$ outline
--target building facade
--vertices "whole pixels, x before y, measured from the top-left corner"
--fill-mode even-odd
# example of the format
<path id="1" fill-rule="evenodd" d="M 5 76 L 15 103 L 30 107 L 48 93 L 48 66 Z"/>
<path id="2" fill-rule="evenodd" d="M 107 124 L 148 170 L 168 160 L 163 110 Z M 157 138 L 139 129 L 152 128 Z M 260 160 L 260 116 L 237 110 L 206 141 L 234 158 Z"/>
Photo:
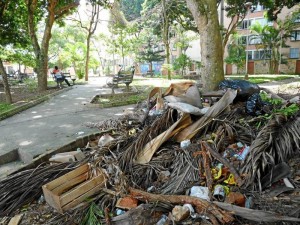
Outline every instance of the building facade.
<path id="1" fill-rule="evenodd" d="M 247 65 L 244 66 L 240 68 L 232 64 L 228 64 L 224 63 L 224 68 L 225 74 L 265 74 L 269 73 L 269 65 L 270 61 L 271 49 L 264 49 L 259 45 L 261 42 L 260 38 L 254 38 L 253 34 L 250 29 L 251 25 L 258 23 L 263 26 L 277 26 L 276 22 L 270 22 L 264 17 L 266 10 L 264 7 L 258 4 L 258 5 L 249 7 L 247 14 L 244 20 L 240 22 L 238 26 L 236 31 L 239 36 L 238 44 L 245 46 L 246 52 L 248 59 Z M 295 23 L 299 23 L 299 30 L 295 30 L 291 33 L 291 37 L 286 40 L 286 46 L 279 46 L 279 53 L 280 63 L 279 63 L 275 73 L 292 74 L 300 74 L 300 59 L 299 55 L 300 43 L 300 19 L 295 21 Z M 299 9 L 299 5 L 290 9 L 284 8 L 278 16 L 278 19 L 283 21 L 288 16 L 295 10 Z M 224 27 L 226 28 L 229 26 L 231 19 L 224 16 Z M 228 56 L 228 52 L 229 44 L 226 45 L 224 55 L 224 59 Z"/>

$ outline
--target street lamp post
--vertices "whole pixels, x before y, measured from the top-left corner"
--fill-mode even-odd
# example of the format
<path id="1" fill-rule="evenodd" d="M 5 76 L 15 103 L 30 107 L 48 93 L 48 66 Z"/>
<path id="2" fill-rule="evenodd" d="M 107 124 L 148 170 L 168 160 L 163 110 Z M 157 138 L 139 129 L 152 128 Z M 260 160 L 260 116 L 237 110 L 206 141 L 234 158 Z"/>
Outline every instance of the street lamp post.
<path id="1" fill-rule="evenodd" d="M 248 74 L 248 52 L 247 52 L 249 36 L 249 20 L 248 15 L 252 5 L 252 2 L 246 2 L 245 5 L 247 11 L 246 12 L 247 29 L 246 38 L 246 50 L 245 48 L 246 54 L 246 58 L 245 73 L 245 78 L 243 79 L 247 80 L 249 79 Z"/>

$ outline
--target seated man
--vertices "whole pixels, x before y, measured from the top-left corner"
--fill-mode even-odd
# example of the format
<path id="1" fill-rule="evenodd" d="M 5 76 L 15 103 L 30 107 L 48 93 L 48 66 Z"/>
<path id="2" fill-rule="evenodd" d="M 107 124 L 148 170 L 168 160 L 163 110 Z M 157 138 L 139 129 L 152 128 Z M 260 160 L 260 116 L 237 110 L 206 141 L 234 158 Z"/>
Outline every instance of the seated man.
<path id="1" fill-rule="evenodd" d="M 54 69 L 52 72 L 53 73 L 55 78 L 58 85 L 62 83 L 64 80 L 68 86 L 71 86 L 67 79 L 65 77 L 62 73 L 58 68 L 56 65 Z"/>

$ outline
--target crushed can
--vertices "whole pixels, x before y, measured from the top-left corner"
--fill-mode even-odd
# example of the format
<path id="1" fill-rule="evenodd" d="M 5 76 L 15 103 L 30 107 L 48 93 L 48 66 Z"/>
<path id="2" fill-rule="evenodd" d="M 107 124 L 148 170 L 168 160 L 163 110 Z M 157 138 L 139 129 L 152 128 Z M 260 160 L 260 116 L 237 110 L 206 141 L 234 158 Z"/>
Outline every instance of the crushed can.
<path id="1" fill-rule="evenodd" d="M 226 197 L 226 193 L 224 187 L 221 185 L 216 185 L 214 189 L 213 196 L 216 199 L 221 202 L 223 202 L 224 201 Z"/>

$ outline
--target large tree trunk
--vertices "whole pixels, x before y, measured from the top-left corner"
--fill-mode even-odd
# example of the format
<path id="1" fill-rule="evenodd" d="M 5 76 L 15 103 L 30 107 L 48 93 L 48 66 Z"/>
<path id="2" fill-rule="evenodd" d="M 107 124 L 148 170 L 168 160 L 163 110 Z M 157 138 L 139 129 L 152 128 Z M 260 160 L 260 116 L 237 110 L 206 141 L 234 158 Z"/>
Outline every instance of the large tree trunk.
<path id="1" fill-rule="evenodd" d="M 12 103 L 12 99 L 10 89 L 9 87 L 7 75 L 4 67 L 3 64 L 2 60 L 0 58 L 0 74 L 2 74 L 3 83 L 4 87 L 5 97 L 6 99 L 6 103 L 10 104 Z"/>
<path id="2" fill-rule="evenodd" d="M 222 41 L 219 26 L 217 10 L 217 0 L 186 0 L 187 5 L 193 16 L 198 28 L 200 36 L 201 54 L 201 61 L 204 67 L 201 70 L 201 77 L 204 91 L 211 91 L 217 89 L 218 85 L 220 81 L 224 80 L 223 60 Z"/>
<path id="3" fill-rule="evenodd" d="M 47 83 L 48 61 L 48 53 L 49 43 L 51 36 L 51 30 L 54 23 L 55 17 L 55 7 L 57 3 L 56 1 L 50 1 L 48 5 L 48 15 L 45 22 L 45 27 L 41 45 L 38 40 L 36 33 L 36 22 L 34 18 L 35 13 L 37 6 L 37 0 L 27 1 L 28 17 L 28 28 L 31 40 L 33 45 L 34 51 L 36 58 L 37 73 L 38 83 L 38 88 L 39 92 L 47 90 Z"/>
<path id="4" fill-rule="evenodd" d="M 71 2 L 58 9 L 56 5 L 60 2 L 56 0 L 47 0 L 47 16 L 45 20 L 45 26 L 41 44 L 39 44 L 36 32 L 37 28 L 37 22 L 35 18 L 36 11 L 38 6 L 38 0 L 26 0 L 28 19 L 28 29 L 34 50 L 36 58 L 37 70 L 38 84 L 38 88 L 39 92 L 47 90 L 47 84 L 48 62 L 48 54 L 49 44 L 51 37 L 51 31 L 55 20 L 62 17 L 64 14 L 68 13 L 70 9 L 77 7 L 80 1 Z"/>

